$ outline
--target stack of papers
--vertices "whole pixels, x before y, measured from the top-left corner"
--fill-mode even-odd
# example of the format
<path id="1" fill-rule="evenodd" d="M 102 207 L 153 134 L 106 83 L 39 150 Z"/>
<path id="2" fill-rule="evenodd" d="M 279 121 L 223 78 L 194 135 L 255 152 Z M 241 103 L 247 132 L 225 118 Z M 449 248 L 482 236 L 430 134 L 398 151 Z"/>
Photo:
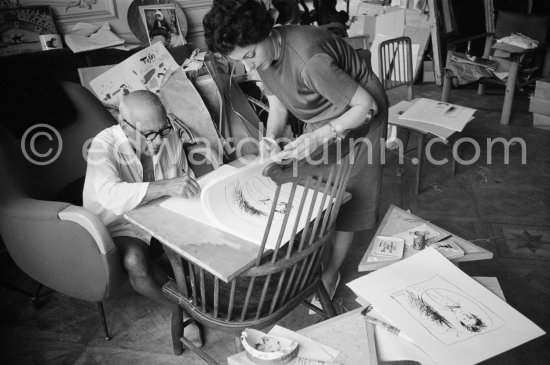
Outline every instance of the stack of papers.
<path id="1" fill-rule="evenodd" d="M 499 39 L 495 42 L 502 43 L 517 47 L 524 49 L 532 49 L 537 47 L 539 43 L 538 41 L 525 35 L 518 33 L 513 33 L 512 35 Z"/>
<path id="2" fill-rule="evenodd" d="M 382 359 L 387 360 L 384 345 L 401 349 L 403 358 L 419 360 L 423 363 L 450 364 L 475 364 L 543 335 L 544 331 L 489 290 L 464 273 L 433 248 L 429 247 L 415 255 L 357 279 L 347 284 L 363 302 L 369 303 L 375 308 L 370 314 L 400 329 L 398 336 L 376 329 L 378 349 Z M 383 336 L 394 336 L 384 340 Z"/>
<path id="3" fill-rule="evenodd" d="M 464 250 L 454 241 L 453 236 L 437 231 L 432 225 L 422 224 L 405 231 L 389 236 L 376 236 L 374 240 L 372 252 L 367 259 L 367 262 L 397 262 L 403 258 L 407 258 L 422 251 L 414 248 L 414 240 L 415 232 L 421 231 L 425 233 L 425 247 L 432 247 L 442 254 L 448 259 L 451 260 L 465 256 Z"/>
<path id="4" fill-rule="evenodd" d="M 432 126 L 441 127 L 453 131 L 462 131 L 466 124 L 473 119 L 473 115 L 476 110 L 474 109 L 435 100 L 423 98 L 421 98 L 414 103 L 413 105 L 400 115 L 399 120 L 404 121 L 409 121 L 423 123 Z"/>
<path id="5" fill-rule="evenodd" d="M 495 71 L 498 66 L 498 62 L 494 60 L 489 59 L 475 56 L 471 57 L 458 53 L 451 53 L 451 60 L 460 63 L 468 64 L 477 66 L 485 68 L 490 71 Z"/>
<path id="6" fill-rule="evenodd" d="M 76 53 L 114 46 L 121 45 L 125 42 L 111 31 L 110 25 L 106 22 L 102 26 L 98 26 L 87 23 L 77 23 L 74 27 L 64 38 L 67 45 L 74 53 Z"/>

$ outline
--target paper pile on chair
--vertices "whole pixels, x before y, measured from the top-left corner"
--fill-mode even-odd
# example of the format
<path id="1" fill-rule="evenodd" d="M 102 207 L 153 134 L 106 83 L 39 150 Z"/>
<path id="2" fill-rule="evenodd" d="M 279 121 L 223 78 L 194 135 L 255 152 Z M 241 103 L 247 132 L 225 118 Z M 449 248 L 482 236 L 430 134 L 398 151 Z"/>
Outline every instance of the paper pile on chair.
<path id="1" fill-rule="evenodd" d="M 75 53 L 87 51 L 114 46 L 121 45 L 125 42 L 112 32 L 109 23 L 105 22 L 102 26 L 99 26 L 87 23 L 77 23 L 71 31 L 63 37 L 68 47 Z"/>
<path id="2" fill-rule="evenodd" d="M 532 49 L 537 47 L 539 43 L 538 41 L 534 39 L 519 33 L 513 33 L 512 35 L 499 39 L 495 42 L 499 43 L 503 43 L 514 46 L 524 49 Z"/>

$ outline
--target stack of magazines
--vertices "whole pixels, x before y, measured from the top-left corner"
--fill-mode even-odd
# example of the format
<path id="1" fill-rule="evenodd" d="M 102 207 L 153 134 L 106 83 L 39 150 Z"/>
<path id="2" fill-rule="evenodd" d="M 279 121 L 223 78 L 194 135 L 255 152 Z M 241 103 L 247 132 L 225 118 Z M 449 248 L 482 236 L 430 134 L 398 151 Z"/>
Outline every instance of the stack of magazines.
<path id="1" fill-rule="evenodd" d="M 456 53 L 452 53 L 451 60 L 455 62 L 473 65 L 482 67 L 487 69 L 493 72 L 495 71 L 498 65 L 497 61 L 475 56 L 468 56 L 464 54 Z"/>

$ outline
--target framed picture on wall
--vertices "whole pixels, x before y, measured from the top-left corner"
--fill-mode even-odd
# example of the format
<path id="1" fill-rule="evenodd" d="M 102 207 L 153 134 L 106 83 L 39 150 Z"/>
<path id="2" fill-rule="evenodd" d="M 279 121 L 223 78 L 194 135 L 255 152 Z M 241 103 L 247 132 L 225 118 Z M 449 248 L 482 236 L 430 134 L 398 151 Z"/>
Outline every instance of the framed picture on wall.
<path id="1" fill-rule="evenodd" d="M 162 5 L 155 5 L 141 6 L 139 7 L 141 18 L 147 32 L 148 38 L 151 45 L 157 42 L 163 43 L 166 48 L 169 48 L 185 44 L 186 42 L 181 31 L 176 12 L 176 8 L 174 4 L 166 4 Z"/>
<path id="2" fill-rule="evenodd" d="M 0 56 L 12 55 L 22 53 L 42 51 L 40 36 L 48 34 L 56 34 L 57 32 L 52 14 L 48 6 L 34 6 L 30 7 L 26 7 L 6 9 L 0 9 Z"/>

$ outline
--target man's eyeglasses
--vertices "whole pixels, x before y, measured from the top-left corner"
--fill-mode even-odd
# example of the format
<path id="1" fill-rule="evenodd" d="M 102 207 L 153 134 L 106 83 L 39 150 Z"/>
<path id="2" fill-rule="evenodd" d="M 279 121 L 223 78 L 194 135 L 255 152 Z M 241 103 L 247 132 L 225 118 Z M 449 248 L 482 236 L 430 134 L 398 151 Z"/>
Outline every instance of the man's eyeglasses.
<path id="1" fill-rule="evenodd" d="M 160 130 L 153 132 L 144 133 L 140 131 L 133 125 L 124 119 L 122 119 L 123 121 L 133 129 L 142 135 L 147 141 L 152 142 L 159 134 L 162 138 L 169 134 L 173 127 L 170 123 L 168 126 Z"/>

